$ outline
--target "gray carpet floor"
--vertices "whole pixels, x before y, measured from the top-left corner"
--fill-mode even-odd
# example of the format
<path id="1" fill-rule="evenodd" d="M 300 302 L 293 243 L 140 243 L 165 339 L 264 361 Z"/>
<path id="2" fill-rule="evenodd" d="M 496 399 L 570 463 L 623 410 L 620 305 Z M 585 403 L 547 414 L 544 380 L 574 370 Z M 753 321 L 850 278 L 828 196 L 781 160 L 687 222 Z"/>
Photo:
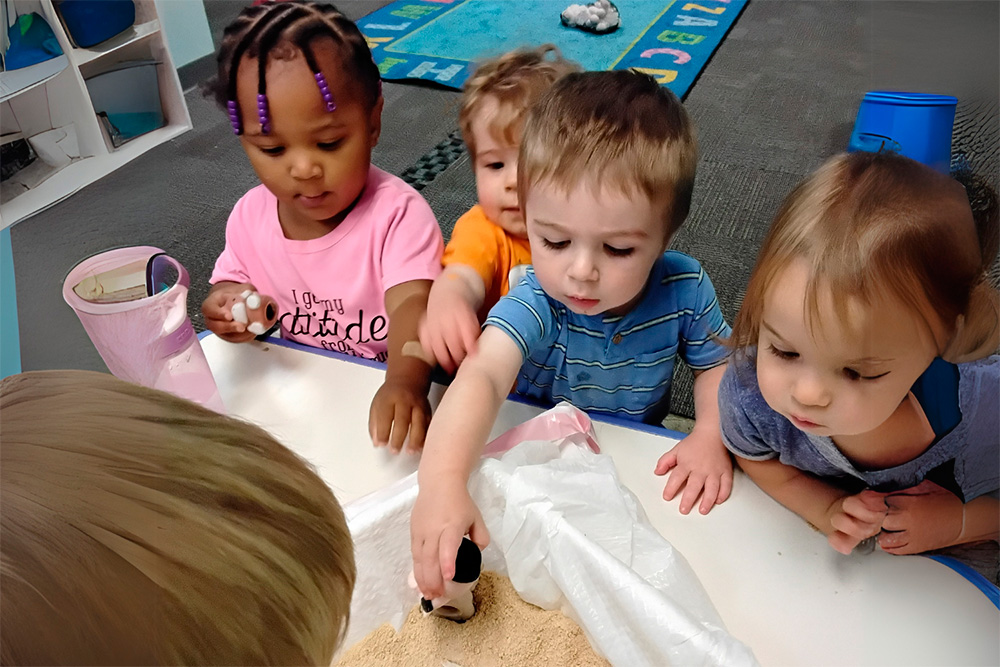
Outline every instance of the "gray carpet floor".
<path id="1" fill-rule="evenodd" d="M 751 1 L 684 101 L 698 128 L 701 155 L 691 216 L 672 245 L 700 259 L 713 279 L 726 317 L 734 317 L 763 235 L 783 196 L 827 157 L 845 148 L 861 96 L 870 89 L 891 89 L 955 94 L 960 100 L 954 149 L 965 153 L 978 170 L 998 182 L 1000 47 L 1000 4 L 993 2 Z M 192 281 L 189 309 L 196 326 L 201 327 L 199 308 L 215 258 L 223 247 L 225 220 L 235 201 L 256 182 L 245 156 L 232 136 L 224 113 L 193 89 L 185 94 L 195 127 L 191 131 L 151 151 L 66 200 L 11 228 L 23 369 L 68 368 L 106 369 L 78 321 L 61 299 L 61 281 L 78 260 L 113 247 L 148 244 L 161 247 L 188 267 Z M 425 168 L 443 155 L 441 147 L 454 148 L 458 92 L 431 87 L 386 83 L 383 135 L 372 160 L 387 171 L 417 178 L 447 237 L 456 218 L 475 202 L 475 188 L 466 153 L 462 152 L 440 173 Z M 246 2 L 231 0 L 206 0 L 206 10 L 215 39 Z M 689 416 L 693 413 L 690 373 L 681 367 L 675 383 L 672 412 Z M 355 19 L 385 4 L 387 0 L 348 0 L 337 5 Z M 529 4 L 541 11 L 558 11 L 564 2 L 537 0 Z"/>

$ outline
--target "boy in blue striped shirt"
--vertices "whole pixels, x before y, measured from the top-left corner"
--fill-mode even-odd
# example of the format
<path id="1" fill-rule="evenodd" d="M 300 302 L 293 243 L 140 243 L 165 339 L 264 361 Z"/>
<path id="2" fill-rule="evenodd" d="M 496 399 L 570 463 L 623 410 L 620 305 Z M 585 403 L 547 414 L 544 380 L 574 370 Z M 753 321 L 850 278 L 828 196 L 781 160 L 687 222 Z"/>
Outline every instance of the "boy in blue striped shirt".
<path id="1" fill-rule="evenodd" d="M 565 399 L 587 412 L 658 424 L 666 414 L 674 360 L 679 354 L 695 371 L 696 426 L 690 435 L 659 459 L 655 473 L 670 474 L 663 497 L 671 500 L 683 486 L 680 511 L 687 514 L 701 495 L 701 514 L 729 497 L 733 468 L 720 436 L 717 393 L 728 351 L 722 341 L 730 334 L 711 283 L 696 259 L 666 248 L 689 211 L 698 155 L 692 125 L 678 98 L 647 75 L 631 71 L 572 73 L 559 80 L 532 110 L 525 127 L 519 158 L 518 185 L 534 262 L 527 276 L 490 311 L 475 352 L 465 359 L 431 422 L 418 474 L 420 488 L 411 523 L 415 578 L 425 598 L 437 597 L 453 573 L 456 550 L 466 532 L 482 548 L 489 540 L 481 517 L 465 487 L 499 409 L 516 378 L 516 392 L 548 403 Z"/>

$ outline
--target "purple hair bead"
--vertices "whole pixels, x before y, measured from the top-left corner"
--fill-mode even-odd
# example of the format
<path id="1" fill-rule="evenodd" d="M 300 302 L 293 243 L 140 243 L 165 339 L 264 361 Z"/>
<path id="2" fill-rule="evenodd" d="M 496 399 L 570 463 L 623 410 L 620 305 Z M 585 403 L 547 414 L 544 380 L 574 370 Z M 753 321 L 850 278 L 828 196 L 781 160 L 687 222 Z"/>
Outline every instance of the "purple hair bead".
<path id="1" fill-rule="evenodd" d="M 270 130 L 268 107 L 267 99 L 265 94 L 259 93 L 257 96 L 258 116 L 261 127 L 261 134 L 269 134 Z"/>
<path id="2" fill-rule="evenodd" d="M 236 100 L 228 100 L 227 104 L 228 114 L 234 134 L 240 135 L 242 132 L 238 108 Z"/>
<path id="3" fill-rule="evenodd" d="M 326 106 L 327 112 L 332 112 L 336 109 L 336 105 L 324 75 L 322 72 L 315 72 L 314 76 Z"/>

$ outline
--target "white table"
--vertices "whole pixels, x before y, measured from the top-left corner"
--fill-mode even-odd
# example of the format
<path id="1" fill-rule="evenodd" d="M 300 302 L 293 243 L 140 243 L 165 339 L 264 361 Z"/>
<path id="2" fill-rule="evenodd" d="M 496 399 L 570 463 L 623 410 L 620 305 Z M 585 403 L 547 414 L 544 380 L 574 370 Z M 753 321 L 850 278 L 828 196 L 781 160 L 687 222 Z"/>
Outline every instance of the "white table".
<path id="1" fill-rule="evenodd" d="M 679 514 L 676 500 L 667 504 L 661 497 L 664 481 L 652 473 L 658 457 L 677 442 L 665 435 L 594 421 L 602 452 L 612 456 L 622 480 L 639 498 L 653 526 L 687 558 L 732 634 L 750 646 L 762 665 L 1000 665 L 1000 611 L 986 595 L 966 578 L 945 565 L 924 557 L 894 557 L 879 551 L 869 555 L 842 556 L 827 546 L 826 538 L 762 493 L 751 481 L 738 472 L 731 498 L 706 516 Z M 230 344 L 208 334 L 201 342 L 229 412 L 260 425 L 315 466 L 343 504 L 407 476 L 417 469 L 418 457 L 405 454 L 397 456 L 371 446 L 367 428 L 369 404 L 385 373 L 376 365 L 284 342 Z M 501 410 L 491 437 L 541 412 L 538 408 L 508 400 Z M 434 386 L 431 403 L 438 401 L 444 388 Z"/>

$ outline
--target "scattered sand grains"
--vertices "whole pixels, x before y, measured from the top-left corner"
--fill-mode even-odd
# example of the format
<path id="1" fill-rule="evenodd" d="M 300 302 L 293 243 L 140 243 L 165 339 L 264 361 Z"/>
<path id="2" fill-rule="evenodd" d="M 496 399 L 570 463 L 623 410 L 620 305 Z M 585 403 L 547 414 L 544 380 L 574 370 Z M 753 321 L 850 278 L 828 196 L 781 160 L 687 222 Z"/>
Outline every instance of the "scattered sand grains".
<path id="1" fill-rule="evenodd" d="M 477 614 L 464 624 L 433 616 L 423 616 L 418 605 L 412 608 L 399 634 L 388 622 L 350 648 L 335 665 L 339 667 L 441 667 L 447 660 L 461 667 L 515 666 L 520 667 L 608 667 L 609 663 L 595 654 L 582 630 L 571 620 L 558 611 L 546 611 L 520 599 L 507 577 L 484 571 L 474 592 Z"/>

